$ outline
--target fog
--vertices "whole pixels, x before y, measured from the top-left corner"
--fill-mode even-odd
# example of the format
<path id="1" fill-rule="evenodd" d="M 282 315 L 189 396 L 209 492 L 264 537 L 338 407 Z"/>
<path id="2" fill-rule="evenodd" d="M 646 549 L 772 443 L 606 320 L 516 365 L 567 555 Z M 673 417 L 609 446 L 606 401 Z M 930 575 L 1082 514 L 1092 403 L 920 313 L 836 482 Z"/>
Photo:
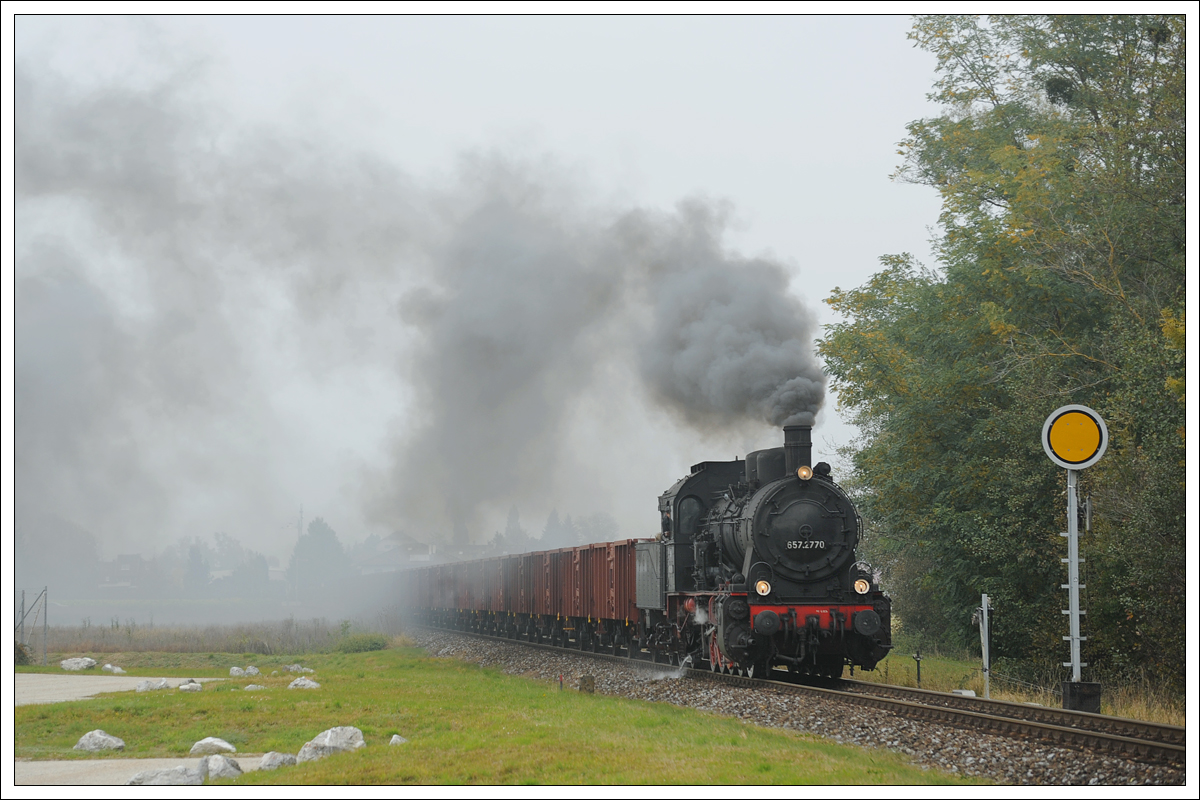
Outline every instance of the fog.
<path id="1" fill-rule="evenodd" d="M 628 537 L 652 536 L 658 527 L 656 497 L 693 464 L 781 444 L 780 425 L 797 422 L 828 424 L 824 376 L 812 348 L 830 278 L 881 253 L 868 239 L 891 223 L 883 213 L 851 241 L 835 234 L 806 260 L 775 256 L 771 244 L 748 249 L 744 209 L 720 196 L 728 171 L 700 172 L 666 197 L 627 168 L 596 176 L 595 162 L 508 132 L 471 131 L 445 163 L 429 161 L 429 150 L 381 145 L 385 129 L 414 133 L 466 129 L 470 86 L 458 73 L 378 74 L 379 84 L 335 84 L 304 67 L 290 72 L 266 56 L 294 39 L 244 41 L 249 34 L 303 27 L 299 20 L 212 21 L 207 34 L 181 35 L 196 20 L 23 18 L 15 70 L 14 511 L 18 585 L 82 586 L 96 579 L 83 563 L 140 553 L 147 571 L 170 576 L 183 594 L 202 566 L 214 582 L 250 586 L 269 562 L 276 578 L 314 517 L 363 563 L 382 540 L 452 547 L 488 543 L 517 519 L 534 541 L 544 528 Z M 669 115 L 705 97 L 701 61 L 660 64 L 650 43 L 672 32 L 650 23 L 577 40 L 575 47 L 606 49 L 612 36 L 637 44 L 622 65 L 621 90 L 587 75 L 596 100 L 627 99 L 632 122 L 667 165 L 675 143 L 697 164 L 707 141 L 696 125 L 725 113 L 715 105 L 671 128 Z M 585 150 L 601 107 L 564 95 L 540 66 L 522 108 L 573 108 L 560 118 Z M 826 212 L 825 190 L 773 181 L 765 196 L 799 204 L 770 213 Z M 639 105 L 637 62 L 668 70 L 675 86 L 652 111 Z M 373 62 L 346 48 L 358 28 L 340 19 L 342 34 L 313 64 L 353 63 L 358 81 Z M 734 100 L 732 77 L 720 89 L 731 109 L 764 109 L 784 121 L 767 84 L 745 84 L 757 100 Z M 830 154 L 776 151 L 777 162 L 827 170 Z M 450 21 L 430 18 L 395 28 L 413 46 L 424 28 L 446 35 Z M 730 117 L 740 138 L 728 146 L 753 154 L 755 123 Z M 409 113 L 380 90 L 390 81 L 421 101 Z M 510 35 L 539 41 L 535 23 L 507 22 Z M 414 53 L 429 64 L 455 62 L 423 44 Z M 492 41 L 485 19 L 466 25 L 475 42 Z M 860 192 L 850 216 L 855 223 L 875 198 Z M 478 76 L 496 90 L 507 78 Z M 841 97 L 830 84 L 822 103 Z"/>
<path id="2" fill-rule="evenodd" d="M 497 151 L 464 153 L 456 173 L 440 183 L 418 183 L 393 162 L 280 130 L 223 126 L 220 109 L 195 102 L 194 75 L 176 74 L 144 88 L 114 83 L 84 88 L 34 64 L 18 63 L 16 75 L 16 177 L 17 207 L 15 414 L 18 528 L 48 513 L 92 532 L 103 555 L 153 551 L 182 537 L 226 530 L 257 550 L 285 555 L 296 539 L 291 520 L 308 486 L 333 503 L 343 539 L 401 531 L 420 541 L 487 541 L 514 504 L 535 529 L 549 509 L 614 515 L 626 537 L 654 532 L 654 501 L 682 460 L 732 456 L 789 419 L 812 422 L 822 403 L 824 378 L 812 352 L 815 322 L 801 300 L 787 293 L 788 270 L 768 258 L 745 259 L 722 245 L 730 209 L 698 197 L 667 210 L 621 207 L 590 195 L 585 181 L 549 158 L 532 162 Z"/>

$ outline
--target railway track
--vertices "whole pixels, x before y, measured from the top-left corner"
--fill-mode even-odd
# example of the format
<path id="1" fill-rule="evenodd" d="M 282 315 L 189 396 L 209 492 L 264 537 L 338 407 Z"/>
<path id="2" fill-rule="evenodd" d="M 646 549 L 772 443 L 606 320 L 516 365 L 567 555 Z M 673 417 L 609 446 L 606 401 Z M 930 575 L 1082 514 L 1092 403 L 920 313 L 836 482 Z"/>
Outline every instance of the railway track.
<path id="1" fill-rule="evenodd" d="M 446 630 L 455 634 L 496 641 L 505 641 L 536 649 L 663 672 L 679 671 L 681 675 L 697 681 L 715 681 L 819 699 L 826 698 L 885 711 L 914 720 L 934 722 L 983 733 L 1084 750 L 1140 762 L 1183 768 L 1186 762 L 1185 729 L 1181 727 L 1031 705 L 850 680 L 826 681 L 822 685 L 800 684 L 786 679 L 786 673 L 768 677 L 748 677 L 652 662 L 646 653 L 618 655 L 457 630 Z"/>

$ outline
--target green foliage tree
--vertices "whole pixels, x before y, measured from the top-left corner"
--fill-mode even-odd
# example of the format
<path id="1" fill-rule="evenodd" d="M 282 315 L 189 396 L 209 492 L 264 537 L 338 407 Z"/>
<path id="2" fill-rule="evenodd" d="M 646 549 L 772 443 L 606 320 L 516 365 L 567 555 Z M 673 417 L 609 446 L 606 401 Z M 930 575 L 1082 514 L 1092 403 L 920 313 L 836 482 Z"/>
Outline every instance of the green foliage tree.
<path id="1" fill-rule="evenodd" d="M 856 478 L 871 528 L 870 547 L 890 571 L 900 620 L 931 638 L 962 645 L 973 640 L 969 611 L 986 591 L 999 606 L 999 652 L 1028 664 L 1061 662 L 1061 539 L 1065 478 L 1040 452 L 1040 424 L 1054 407 L 1075 401 L 1095 407 L 1107 418 L 1113 441 L 1106 459 L 1083 475 L 1099 511 L 1089 554 L 1091 660 L 1115 666 L 1143 666 L 1181 680 L 1184 658 L 1183 330 L 1185 229 L 1184 24 L 1179 17 L 937 17 L 918 17 L 910 37 L 939 59 L 933 99 L 943 104 L 943 115 L 910 123 L 898 178 L 936 187 L 943 199 L 937 273 L 903 256 L 884 258 L 884 269 L 859 290 L 836 290 L 828 302 L 849 320 L 830 327 L 820 347 L 843 407 L 851 411 L 865 436 L 855 460 Z"/>

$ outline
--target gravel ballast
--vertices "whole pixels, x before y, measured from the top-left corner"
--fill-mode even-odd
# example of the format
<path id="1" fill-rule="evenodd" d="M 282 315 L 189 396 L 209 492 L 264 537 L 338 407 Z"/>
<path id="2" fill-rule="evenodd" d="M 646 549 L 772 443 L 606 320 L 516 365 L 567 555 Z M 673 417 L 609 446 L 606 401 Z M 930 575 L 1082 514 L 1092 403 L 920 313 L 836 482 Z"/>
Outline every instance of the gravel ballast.
<path id="1" fill-rule="evenodd" d="M 841 743 L 888 749 L 904 754 L 921 767 L 986 778 L 1001 784 L 1044 785 L 1184 785 L 1185 775 L 1180 769 L 1131 761 L 1068 748 L 1025 742 L 926 722 L 914 721 L 886 712 L 832 700 L 814 706 L 786 693 L 684 678 L 667 666 L 660 672 L 564 653 L 549 652 L 508 642 L 463 636 L 447 632 L 416 629 L 408 634 L 432 656 L 467 660 L 512 674 L 556 682 L 562 674 L 565 686 L 575 687 L 581 674 L 594 675 L 597 693 L 675 704 L 738 718 L 761 726 L 783 728 L 821 736 Z"/>

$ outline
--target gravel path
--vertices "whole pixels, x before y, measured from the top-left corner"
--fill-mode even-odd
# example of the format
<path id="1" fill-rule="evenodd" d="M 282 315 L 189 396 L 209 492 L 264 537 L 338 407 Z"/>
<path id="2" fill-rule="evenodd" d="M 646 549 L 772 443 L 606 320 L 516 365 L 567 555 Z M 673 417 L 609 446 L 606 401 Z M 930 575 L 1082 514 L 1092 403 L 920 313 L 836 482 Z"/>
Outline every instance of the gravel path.
<path id="1" fill-rule="evenodd" d="M 735 717 L 767 727 L 787 728 L 826 737 L 842 743 L 891 749 L 905 754 L 922 767 L 987 778 L 1001 784 L 1040 785 L 1184 785 L 1185 775 L 1182 770 L 1124 760 L 1066 748 L 1036 744 L 924 722 L 913 721 L 885 712 L 832 700 L 817 707 L 803 705 L 794 695 L 768 690 L 754 690 L 721 683 L 681 679 L 677 673 L 661 673 L 599 661 L 586 661 L 578 656 L 550 653 L 515 644 L 418 629 L 409 635 L 432 655 L 472 661 L 510 673 L 555 682 L 561 673 L 566 685 L 575 686 L 583 673 L 594 674 L 597 692 L 652 701 L 661 701 Z"/>
<path id="2" fill-rule="evenodd" d="M 126 691 L 134 691 L 139 682 L 148 680 L 157 682 L 159 678 L 123 676 L 34 673 L 16 673 L 15 678 L 15 705 L 51 703 L 92 698 L 102 693 Z M 175 688 L 187 679 L 181 678 L 165 678 L 169 687 Z M 202 683 L 221 679 L 201 678 L 196 681 Z"/>
<path id="3" fill-rule="evenodd" d="M 102 759 L 54 760 L 17 760 L 14 765 L 14 785 L 37 786 L 53 786 L 124 785 L 139 772 L 150 770 L 169 769 L 181 766 L 195 769 L 201 760 L 195 756 L 174 758 L 123 759 L 106 758 Z M 231 758 L 236 761 L 244 772 L 258 770 L 262 754 L 231 754 Z"/>

